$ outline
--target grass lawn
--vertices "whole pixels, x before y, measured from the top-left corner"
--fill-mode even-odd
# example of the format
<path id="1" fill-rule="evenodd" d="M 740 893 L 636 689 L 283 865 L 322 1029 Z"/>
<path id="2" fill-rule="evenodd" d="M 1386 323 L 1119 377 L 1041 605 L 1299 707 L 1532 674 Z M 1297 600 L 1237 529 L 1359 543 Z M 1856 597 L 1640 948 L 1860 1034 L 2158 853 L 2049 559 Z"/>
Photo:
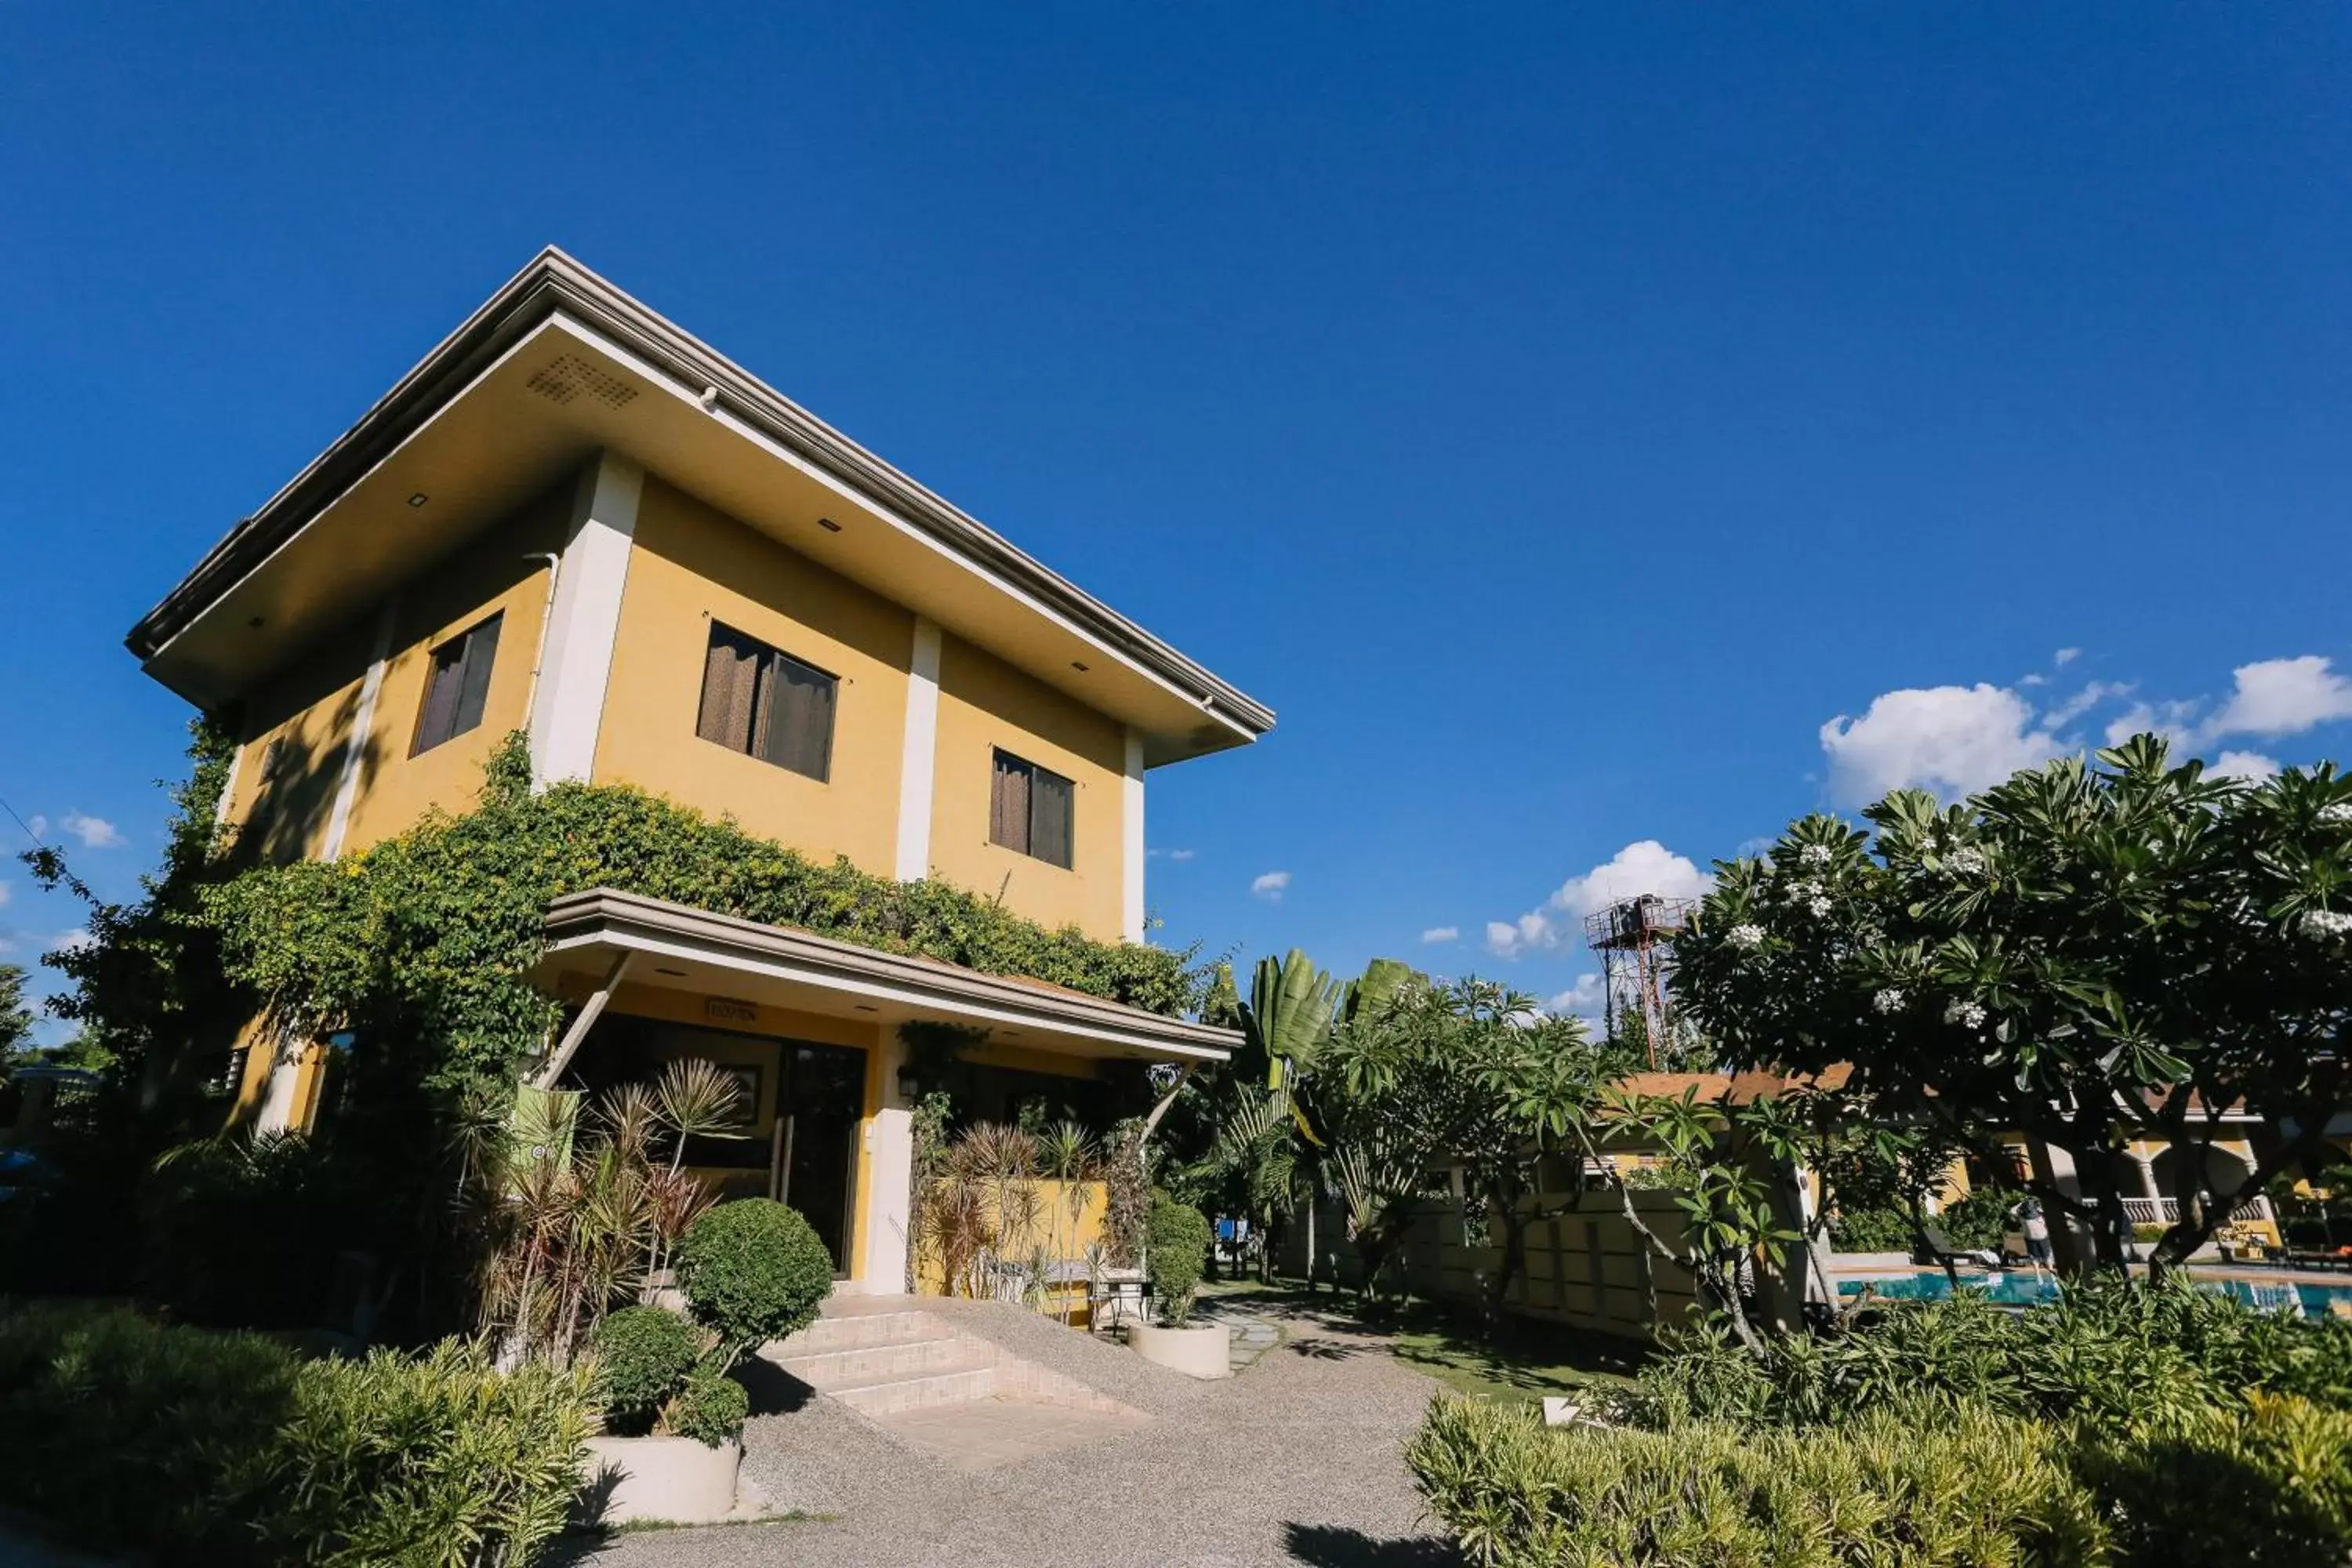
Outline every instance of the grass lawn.
<path id="1" fill-rule="evenodd" d="M 1349 1297 L 1336 1298 L 1327 1290 L 1311 1296 L 1294 1284 L 1261 1285 L 1253 1280 L 1229 1279 L 1203 1284 L 1202 1297 L 1231 1300 L 1239 1307 L 1254 1298 L 1268 1304 L 1328 1312 L 1338 1310 L 1394 1338 L 1397 1358 L 1465 1394 L 1514 1403 L 1627 1384 L 1648 1351 L 1642 1343 L 1554 1324 L 1508 1318 L 1491 1342 L 1482 1335 L 1475 1313 L 1418 1300 L 1363 1310 Z"/>

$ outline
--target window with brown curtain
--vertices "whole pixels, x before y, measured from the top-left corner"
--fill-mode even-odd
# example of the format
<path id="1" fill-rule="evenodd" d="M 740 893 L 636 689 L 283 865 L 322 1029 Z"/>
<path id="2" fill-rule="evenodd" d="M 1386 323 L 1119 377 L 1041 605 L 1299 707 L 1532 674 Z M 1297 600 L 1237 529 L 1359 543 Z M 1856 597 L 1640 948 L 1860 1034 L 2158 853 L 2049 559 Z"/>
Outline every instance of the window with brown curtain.
<path id="1" fill-rule="evenodd" d="M 1070 779 L 1005 752 L 996 749 L 992 754 L 991 837 L 993 843 L 1068 869 L 1073 864 L 1074 818 L 1074 784 Z"/>
<path id="2" fill-rule="evenodd" d="M 714 620 L 707 656 L 697 728 L 698 736 L 822 782 L 828 782 L 838 679 Z"/>
<path id="3" fill-rule="evenodd" d="M 482 721 L 503 615 L 496 614 L 431 650 L 425 695 L 410 754 L 419 754 L 478 727 Z"/>

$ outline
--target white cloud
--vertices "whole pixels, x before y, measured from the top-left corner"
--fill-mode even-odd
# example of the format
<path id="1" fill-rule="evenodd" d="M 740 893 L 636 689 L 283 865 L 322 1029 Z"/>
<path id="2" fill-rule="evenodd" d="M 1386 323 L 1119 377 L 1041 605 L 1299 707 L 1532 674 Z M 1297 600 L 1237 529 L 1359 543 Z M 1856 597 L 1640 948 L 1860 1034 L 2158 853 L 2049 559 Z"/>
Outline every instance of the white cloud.
<path id="1" fill-rule="evenodd" d="M 26 826 L 34 838 L 46 840 L 49 825 L 47 816 L 37 814 L 31 817 Z"/>
<path id="2" fill-rule="evenodd" d="M 2282 769 L 2276 759 L 2259 752 L 2231 750 L 2223 752 L 2207 771 L 2210 776 L 2259 782 L 2276 776 Z"/>
<path id="3" fill-rule="evenodd" d="M 1980 682 L 1973 687 L 1948 686 L 1889 691 L 1875 697 L 1861 718 L 1841 715 L 1822 726 L 1819 738 L 1831 763 L 1831 793 L 1843 804 L 1872 802 L 1895 788 L 1921 787 L 1948 797 L 1968 795 L 2069 750 L 2047 726 L 2037 725 L 2033 708 L 2012 690 Z"/>
<path id="4" fill-rule="evenodd" d="M 1292 881 L 1292 873 L 1286 870 L 1274 870 L 1260 875 L 1252 881 L 1250 890 L 1253 895 L 1277 903 Z"/>
<path id="5" fill-rule="evenodd" d="M 1458 927 L 1449 925 L 1426 929 L 1421 934 L 1420 941 L 1425 944 L 1449 942 L 1458 940 L 1460 933 Z"/>
<path id="6" fill-rule="evenodd" d="M 76 812 L 69 812 L 63 817 L 60 825 L 66 832 L 80 841 L 84 848 L 107 848 L 121 847 L 126 841 L 112 823 L 102 818 Z"/>
<path id="7" fill-rule="evenodd" d="M 1609 859 L 1580 876 L 1569 878 L 1552 895 L 1545 909 L 1530 911 L 1513 922 L 1491 921 L 1486 927 L 1486 946 L 1499 957 L 1514 957 L 1529 950 L 1557 947 L 1581 938 L 1580 918 L 1624 899 L 1650 893 L 1668 898 L 1701 897 L 1713 887 L 1713 878 L 1687 858 L 1672 852 L 1654 838 L 1628 844 Z"/>
<path id="8" fill-rule="evenodd" d="M 5 882 L 0 882 L 0 907 L 5 907 L 14 894 L 11 884 Z"/>
<path id="9" fill-rule="evenodd" d="M 2055 731 L 2070 723 L 2104 701 L 2126 696 L 2134 689 L 2130 683 L 2092 680 L 2073 696 L 2054 704 L 2044 712 L 2041 722 L 2043 728 Z"/>
<path id="10" fill-rule="evenodd" d="M 83 928 L 76 928 L 59 933 L 50 943 L 47 951 L 55 952 L 74 952 L 89 945 L 93 940 L 89 931 Z"/>
<path id="11" fill-rule="evenodd" d="M 1580 974 L 1572 987 L 1553 996 L 1547 1005 L 1547 1010 L 1556 1015 L 1595 1016 L 1603 1000 L 1603 976 L 1597 972 Z"/>
<path id="12" fill-rule="evenodd" d="M 2053 656 L 2053 664 L 2056 668 L 2063 668 L 2073 662 L 2081 656 L 2083 650 L 2075 646 L 2057 649 Z"/>
<path id="13" fill-rule="evenodd" d="M 2021 678 L 2018 682 L 2019 686 L 2025 688 L 2035 688 L 2048 684 L 2049 678 L 2040 673 L 2030 673 Z"/>
<path id="14" fill-rule="evenodd" d="M 2328 658 L 2308 655 L 2296 658 L 2261 661 L 2238 667 L 2234 671 L 2234 692 L 2200 730 L 2208 740 L 2235 733 L 2273 737 L 2297 733 L 2325 722 L 2352 717 L 2352 680 L 2333 671 Z"/>
<path id="15" fill-rule="evenodd" d="M 1190 848 L 1174 849 L 1156 847 L 1147 850 L 1147 858 L 1164 858 L 1173 862 L 1188 862 L 1195 858 L 1196 851 Z"/>

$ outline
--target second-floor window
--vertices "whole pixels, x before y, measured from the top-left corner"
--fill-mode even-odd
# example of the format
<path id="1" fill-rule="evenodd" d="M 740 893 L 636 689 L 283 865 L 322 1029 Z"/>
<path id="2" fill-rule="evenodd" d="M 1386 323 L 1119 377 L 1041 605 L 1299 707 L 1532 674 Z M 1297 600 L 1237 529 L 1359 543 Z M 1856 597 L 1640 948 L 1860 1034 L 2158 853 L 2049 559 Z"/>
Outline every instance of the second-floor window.
<path id="1" fill-rule="evenodd" d="M 420 754 L 481 724 L 503 614 L 492 616 L 432 649 L 425 689 L 411 754 Z"/>
<path id="2" fill-rule="evenodd" d="M 838 678 L 714 621 L 706 660 L 697 733 L 701 737 L 822 782 L 828 781 Z"/>
<path id="3" fill-rule="evenodd" d="M 1066 868 L 1071 868 L 1074 833 L 1074 784 L 1070 779 L 1001 750 L 993 751 L 992 788 L 991 838 L 996 844 Z"/>

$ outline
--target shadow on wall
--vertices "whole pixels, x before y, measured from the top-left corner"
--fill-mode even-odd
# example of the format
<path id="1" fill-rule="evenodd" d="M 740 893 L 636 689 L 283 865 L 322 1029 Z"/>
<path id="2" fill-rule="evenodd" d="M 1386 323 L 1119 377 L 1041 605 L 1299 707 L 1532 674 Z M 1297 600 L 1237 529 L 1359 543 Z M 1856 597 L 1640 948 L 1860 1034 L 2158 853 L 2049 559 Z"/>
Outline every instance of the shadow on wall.
<path id="1" fill-rule="evenodd" d="M 321 846 L 346 768 L 349 746 L 341 742 L 321 745 L 299 731 L 262 742 L 259 758 L 242 758 L 239 766 L 261 769 L 251 806 L 239 828 L 230 854 L 237 864 L 284 864 L 298 861 Z M 336 704 L 324 730 L 330 735 L 349 735 L 356 719 L 360 694 L 353 689 Z M 378 721 L 362 744 L 361 766 L 372 772 L 382 764 L 386 726 Z"/>

